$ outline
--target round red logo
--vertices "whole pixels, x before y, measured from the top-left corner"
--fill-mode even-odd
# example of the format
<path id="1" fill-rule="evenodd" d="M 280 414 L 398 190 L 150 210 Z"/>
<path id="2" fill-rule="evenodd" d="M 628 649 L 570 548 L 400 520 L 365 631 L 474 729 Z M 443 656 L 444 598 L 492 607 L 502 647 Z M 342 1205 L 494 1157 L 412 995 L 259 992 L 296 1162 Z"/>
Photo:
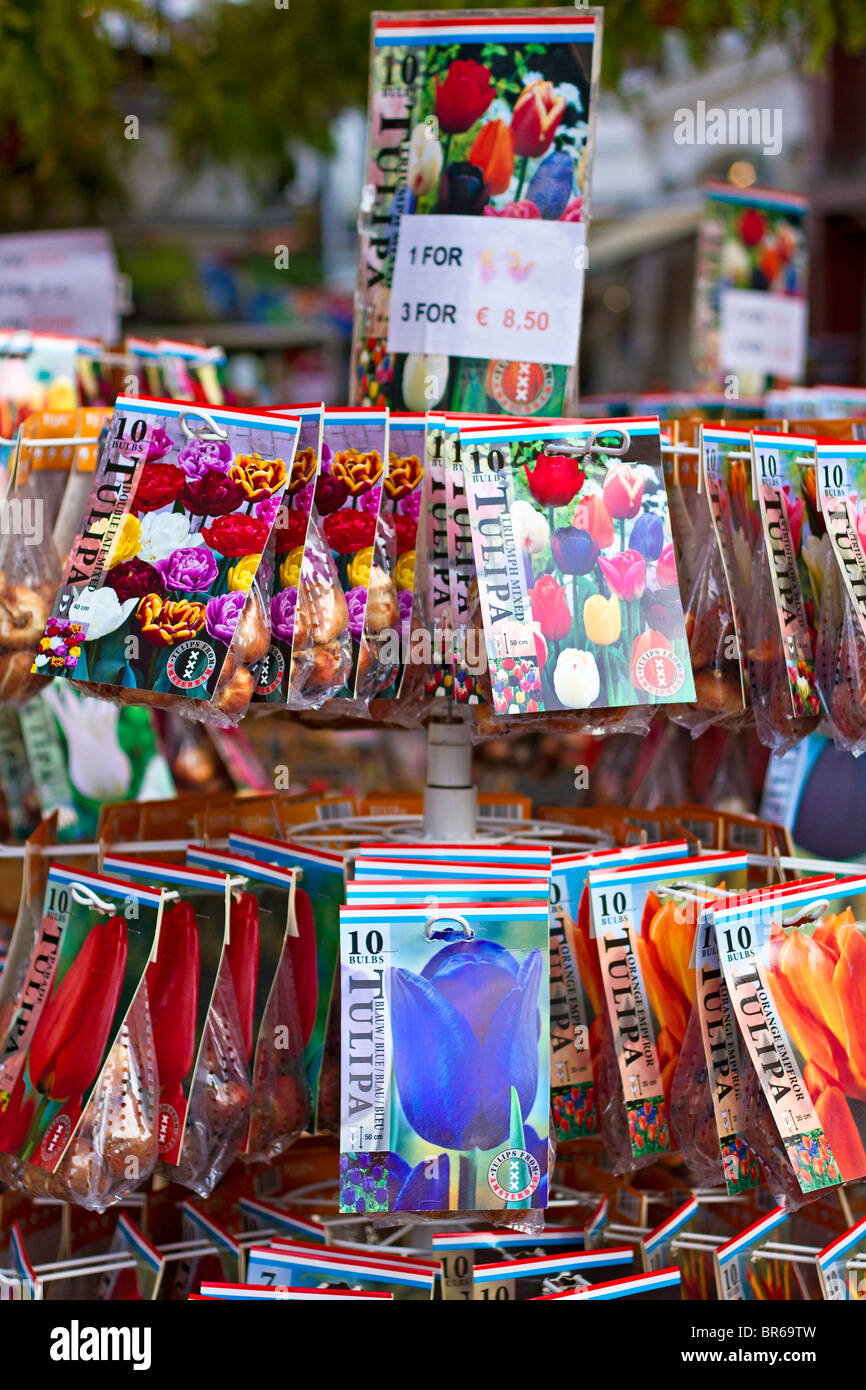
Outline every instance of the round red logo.
<path id="1" fill-rule="evenodd" d="M 171 1104 L 161 1103 L 159 1111 L 158 1144 L 160 1156 L 168 1153 L 176 1143 L 180 1127 L 178 1113 Z"/>
<path id="2" fill-rule="evenodd" d="M 43 1136 L 40 1148 L 40 1159 L 42 1164 L 51 1165 L 58 1159 L 67 1144 L 71 1131 L 72 1126 L 70 1118 L 66 1113 L 60 1112 L 51 1123 Z"/>
<path id="3" fill-rule="evenodd" d="M 685 678 L 683 663 L 669 648 L 654 647 L 642 652 L 634 663 L 633 676 L 635 683 L 644 691 L 655 696 L 672 696 L 682 688 Z"/>
<path id="4" fill-rule="evenodd" d="M 529 416 L 541 413 L 552 397 L 555 383 L 554 368 L 548 364 L 515 361 L 511 362 L 499 360 L 490 362 L 487 375 L 487 391 L 507 413 L 520 416 Z"/>

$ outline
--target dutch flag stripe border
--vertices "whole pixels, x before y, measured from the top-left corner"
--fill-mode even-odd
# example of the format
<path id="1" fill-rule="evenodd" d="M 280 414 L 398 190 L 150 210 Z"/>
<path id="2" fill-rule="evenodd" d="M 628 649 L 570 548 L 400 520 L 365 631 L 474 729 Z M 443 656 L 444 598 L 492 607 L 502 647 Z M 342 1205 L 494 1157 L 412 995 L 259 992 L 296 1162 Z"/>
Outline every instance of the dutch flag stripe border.
<path id="1" fill-rule="evenodd" d="M 777 1207 L 767 1215 L 759 1219 L 739 1234 L 717 1248 L 716 1253 L 719 1264 L 723 1264 L 734 1258 L 783 1223 L 789 1217 L 789 1212 L 781 1207 Z"/>
<path id="2" fill-rule="evenodd" d="M 859 1221 L 818 1253 L 817 1262 L 824 1269 L 845 1254 L 853 1246 L 866 1237 L 866 1216 Z"/>
<path id="3" fill-rule="evenodd" d="M 674 1234 L 684 1226 L 697 1213 L 699 1204 L 696 1198 L 692 1198 L 678 1209 L 664 1222 L 644 1240 L 644 1246 L 647 1252 L 652 1252 L 670 1236 Z"/>
<path id="4" fill-rule="evenodd" d="M 652 1274 L 638 1274 L 603 1283 L 588 1286 L 587 1288 L 571 1290 L 549 1295 L 543 1295 L 531 1301 L 545 1301 L 583 1299 L 608 1300 L 680 1285 L 681 1273 L 678 1267 L 670 1267 Z"/>
<path id="5" fill-rule="evenodd" d="M 530 1276 L 576 1271 L 586 1268 L 631 1264 L 635 1254 L 631 1247 L 609 1247 L 601 1250 L 569 1252 L 558 1255 L 534 1257 L 476 1265 L 474 1271 L 474 1283 L 480 1284 Z"/>

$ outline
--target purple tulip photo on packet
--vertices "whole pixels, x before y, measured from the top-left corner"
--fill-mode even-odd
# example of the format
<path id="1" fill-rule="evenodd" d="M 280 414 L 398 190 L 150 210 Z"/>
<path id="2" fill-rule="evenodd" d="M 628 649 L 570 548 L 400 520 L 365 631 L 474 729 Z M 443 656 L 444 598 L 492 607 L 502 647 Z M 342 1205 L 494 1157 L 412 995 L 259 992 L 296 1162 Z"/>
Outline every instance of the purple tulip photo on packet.
<path id="1" fill-rule="evenodd" d="M 426 904 L 355 905 L 341 908 L 341 980 L 342 1026 L 340 1203 L 342 1212 L 372 1215 L 391 1212 L 512 1211 L 546 1207 L 548 1186 L 549 1045 L 549 945 L 547 903 L 484 903 L 482 885 L 468 882 L 463 906 L 432 908 Z"/>

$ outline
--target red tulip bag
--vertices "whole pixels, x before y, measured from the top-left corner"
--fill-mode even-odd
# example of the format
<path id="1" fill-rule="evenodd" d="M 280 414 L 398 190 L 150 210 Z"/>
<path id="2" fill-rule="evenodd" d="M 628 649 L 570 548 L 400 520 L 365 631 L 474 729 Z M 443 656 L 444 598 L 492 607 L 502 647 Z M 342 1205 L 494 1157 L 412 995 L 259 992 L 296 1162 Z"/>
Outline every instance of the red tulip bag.
<path id="1" fill-rule="evenodd" d="M 0 1144 L 4 1179 L 37 1195 L 58 1197 L 100 1211 L 123 1198 L 148 1178 L 156 1163 L 158 1089 L 154 1043 L 145 977 L 163 910 L 162 891 L 109 876 L 82 873 L 54 864 L 49 870 L 41 928 L 26 984 L 10 1028 L 2 1064 L 4 1108 L 0 1114 Z"/>
<path id="2" fill-rule="evenodd" d="M 231 883 L 230 933 L 228 955 L 253 1086 L 249 1127 L 241 1155 L 249 1161 L 273 1160 L 291 1146 L 308 1124 L 311 1112 L 311 1093 L 304 1069 L 305 1026 L 310 1027 L 309 1008 L 302 1017 L 295 980 L 295 959 L 300 943 L 296 908 L 297 880 L 293 870 L 244 858 L 236 854 L 190 847 L 186 858 L 192 866 L 215 868 L 229 875 Z"/>
<path id="3" fill-rule="evenodd" d="M 159 1150 L 160 1172 L 206 1197 L 213 1190 L 242 1146 L 249 1121 L 250 1092 L 249 1067 L 228 952 L 230 936 L 229 880 L 224 873 L 176 866 L 111 854 L 104 857 L 105 868 L 136 881 L 158 886 L 171 895 L 162 921 L 155 957 L 146 972 L 159 1078 Z"/>

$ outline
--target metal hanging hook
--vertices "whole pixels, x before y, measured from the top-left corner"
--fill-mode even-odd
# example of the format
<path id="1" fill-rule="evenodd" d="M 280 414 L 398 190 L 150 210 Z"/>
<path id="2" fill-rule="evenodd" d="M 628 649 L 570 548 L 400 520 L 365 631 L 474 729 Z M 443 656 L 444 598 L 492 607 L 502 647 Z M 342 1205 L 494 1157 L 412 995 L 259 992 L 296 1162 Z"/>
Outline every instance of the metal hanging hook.
<path id="1" fill-rule="evenodd" d="M 622 458 L 628 451 L 631 445 L 630 433 L 624 428 L 618 426 L 612 429 L 592 432 L 577 445 L 553 442 L 544 446 L 543 450 L 544 454 L 584 459 L 593 454 L 602 454 Z M 622 442 L 614 445 L 607 445 L 600 443 L 601 437 L 617 434 Z"/>

